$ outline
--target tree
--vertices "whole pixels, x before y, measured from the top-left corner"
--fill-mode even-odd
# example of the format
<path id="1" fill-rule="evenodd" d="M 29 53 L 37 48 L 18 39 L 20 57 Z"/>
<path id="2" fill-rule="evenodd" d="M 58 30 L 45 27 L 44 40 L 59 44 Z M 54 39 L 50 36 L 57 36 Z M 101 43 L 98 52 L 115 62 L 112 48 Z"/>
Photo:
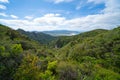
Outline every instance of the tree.
<path id="1" fill-rule="evenodd" d="M 11 47 L 11 53 L 14 55 L 19 55 L 23 50 L 21 44 L 13 44 Z"/>
<path id="2" fill-rule="evenodd" d="M 21 64 L 17 70 L 14 76 L 14 79 L 17 80 L 40 80 L 40 67 L 39 63 L 40 65 L 39 58 L 38 57 L 32 54 L 28 54 L 26 55 L 25 55 L 23 60 Z"/>
<path id="3" fill-rule="evenodd" d="M 49 62 L 47 68 L 47 70 L 43 73 L 41 73 L 41 78 L 44 80 L 55 80 L 56 69 L 57 65 L 57 61 L 51 61 L 53 62 Z"/>

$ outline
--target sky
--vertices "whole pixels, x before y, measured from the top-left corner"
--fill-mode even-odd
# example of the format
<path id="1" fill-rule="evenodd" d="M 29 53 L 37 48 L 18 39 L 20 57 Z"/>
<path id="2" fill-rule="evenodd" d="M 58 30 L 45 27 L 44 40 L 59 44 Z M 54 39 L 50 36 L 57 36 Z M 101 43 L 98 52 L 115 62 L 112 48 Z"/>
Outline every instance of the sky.
<path id="1" fill-rule="evenodd" d="M 65 30 L 84 31 L 88 31 L 96 29 L 112 29 L 118 26 L 120 26 L 120 0 L 0 0 L 0 24 L 6 25 L 14 29 L 18 29 L 20 28 L 27 31 L 41 31 L 60 30 Z"/>

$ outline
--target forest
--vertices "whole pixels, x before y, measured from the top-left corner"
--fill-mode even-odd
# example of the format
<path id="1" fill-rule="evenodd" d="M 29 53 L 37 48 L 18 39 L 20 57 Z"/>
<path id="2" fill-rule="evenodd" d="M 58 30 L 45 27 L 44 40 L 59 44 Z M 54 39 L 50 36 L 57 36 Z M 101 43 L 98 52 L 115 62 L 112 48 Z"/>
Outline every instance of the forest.
<path id="1" fill-rule="evenodd" d="M 120 80 L 120 26 L 111 30 L 98 29 L 78 34 L 79 35 L 69 36 L 63 36 L 55 37 L 41 33 L 31 33 L 20 30 L 14 30 L 10 28 L 7 26 L 0 24 L 0 80 Z M 37 37 L 34 36 L 36 35 Z"/>

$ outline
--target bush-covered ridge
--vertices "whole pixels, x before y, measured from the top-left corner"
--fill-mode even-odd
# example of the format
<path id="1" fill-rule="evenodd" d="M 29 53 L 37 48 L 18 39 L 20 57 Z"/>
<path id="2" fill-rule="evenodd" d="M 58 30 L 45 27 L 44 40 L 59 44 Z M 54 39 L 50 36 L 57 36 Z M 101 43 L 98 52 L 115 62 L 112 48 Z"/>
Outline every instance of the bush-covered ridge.
<path id="1" fill-rule="evenodd" d="M 39 43 L 43 44 L 47 44 L 53 40 L 55 40 L 57 38 L 50 35 L 40 32 L 31 32 L 25 31 L 21 29 L 18 29 L 17 31 L 24 35 L 28 36 L 29 38 L 39 42 Z"/>
<path id="2" fill-rule="evenodd" d="M 61 37 L 53 41 L 50 45 L 44 46 L 39 43 L 32 40 L 26 36 L 22 35 L 18 32 L 7 27 L 3 25 L 0 25 L 0 80 L 120 80 L 120 27 L 116 28 L 112 30 L 101 30 L 101 29 L 83 33 L 75 36 L 67 37 Z M 56 46 L 55 48 L 52 46 Z"/>

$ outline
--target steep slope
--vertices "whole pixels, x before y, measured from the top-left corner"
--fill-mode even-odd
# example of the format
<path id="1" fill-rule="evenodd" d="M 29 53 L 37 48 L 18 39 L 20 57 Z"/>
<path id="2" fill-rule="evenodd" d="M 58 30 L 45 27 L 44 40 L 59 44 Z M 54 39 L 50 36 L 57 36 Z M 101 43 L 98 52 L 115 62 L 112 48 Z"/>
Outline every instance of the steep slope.
<path id="1" fill-rule="evenodd" d="M 43 44 L 47 44 L 53 40 L 57 38 L 52 36 L 51 36 L 47 34 L 45 34 L 41 32 L 29 32 L 19 29 L 16 31 L 20 32 L 20 33 L 25 35 L 32 39 L 37 41 Z"/>
<path id="2" fill-rule="evenodd" d="M 40 43 L 37 43 L 36 41 L 31 40 L 31 39 L 24 35 L 21 35 L 20 33 L 10 28 L 9 28 L 6 26 L 0 24 L 0 37 L 2 38 L 0 40 L 1 41 L 1 44 L 6 44 L 9 45 L 9 44 L 23 44 L 22 46 L 23 47 L 23 49 L 29 49 L 30 48 L 31 49 L 32 47 L 36 47 L 36 46 L 41 45 Z M 26 44 L 24 45 L 24 44 Z M 8 44 L 7 43 L 8 43 Z M 31 45 L 31 46 L 30 46 Z M 31 47 L 31 48 L 30 47 Z"/>
<path id="3" fill-rule="evenodd" d="M 16 70 L 19 66 L 21 64 L 22 60 L 27 53 L 33 53 L 38 49 L 42 48 L 42 45 L 39 43 L 34 41 L 23 35 L 22 35 L 18 32 L 10 28 L 9 28 L 6 26 L 0 24 L 0 80 L 13 80 L 13 76 L 16 72 Z"/>

